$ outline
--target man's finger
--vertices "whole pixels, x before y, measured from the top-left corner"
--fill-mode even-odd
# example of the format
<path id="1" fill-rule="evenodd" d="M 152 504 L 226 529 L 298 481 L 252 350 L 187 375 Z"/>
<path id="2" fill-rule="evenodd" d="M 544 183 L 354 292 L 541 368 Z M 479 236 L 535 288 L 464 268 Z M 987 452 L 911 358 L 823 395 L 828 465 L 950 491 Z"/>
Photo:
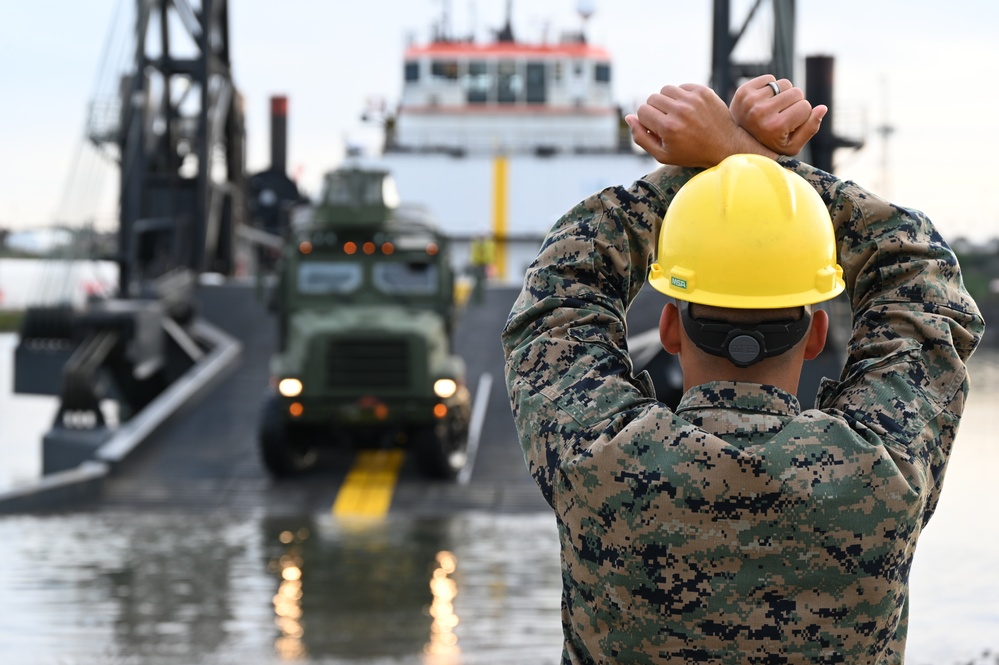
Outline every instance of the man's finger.
<path id="1" fill-rule="evenodd" d="M 775 79 L 771 82 L 764 83 L 761 87 L 768 88 L 770 93 L 775 96 L 786 93 L 794 88 L 793 83 L 785 78 L 783 79 Z"/>
<path id="2" fill-rule="evenodd" d="M 633 139 L 637 145 L 647 152 L 654 156 L 662 150 L 662 142 L 660 137 L 643 125 L 637 116 L 633 115 L 628 115 L 625 119 L 631 130 Z"/>
<path id="3" fill-rule="evenodd" d="M 647 129 L 649 126 L 655 124 L 651 121 L 657 116 L 663 112 L 657 108 L 650 102 L 654 102 L 650 96 L 648 103 L 640 105 L 636 112 L 637 121 Z M 632 125 L 633 132 L 636 126 Z"/>
<path id="4" fill-rule="evenodd" d="M 639 106 L 639 118 L 643 120 L 642 107 L 649 107 L 658 112 L 667 113 L 676 102 L 676 98 L 660 93 L 650 95 L 645 105 Z M 646 113 L 651 109 L 647 108 Z M 643 121 L 643 124 L 648 124 Z"/>
<path id="5" fill-rule="evenodd" d="M 660 93 L 663 97 L 675 100 L 681 100 L 685 98 L 689 92 L 696 88 L 695 84 L 684 84 L 680 86 L 672 85 L 665 86 L 661 89 Z"/>
<path id="6" fill-rule="evenodd" d="M 777 80 L 775 76 L 771 74 L 763 74 L 747 81 L 745 85 L 751 89 L 760 89 L 767 85 L 769 82 Z"/>
<path id="7" fill-rule="evenodd" d="M 804 93 L 800 88 L 791 87 L 781 91 L 780 95 L 775 95 L 770 103 L 776 106 L 778 109 L 783 110 L 793 106 L 806 99 Z"/>
<path id="8" fill-rule="evenodd" d="M 790 154 L 797 154 L 804 146 L 818 131 L 822 121 L 828 110 L 827 106 L 820 105 L 812 109 L 812 110 L 807 120 L 789 136 L 789 147 L 794 151 Z"/>
<path id="9" fill-rule="evenodd" d="M 779 118 L 781 125 L 789 132 L 795 131 L 807 122 L 810 118 L 812 107 L 806 100 L 802 99 L 779 112 Z"/>
<path id="10" fill-rule="evenodd" d="M 653 95 L 646 104 L 641 105 L 637 111 L 637 117 L 639 121 L 644 128 L 658 135 L 663 134 L 664 126 L 670 113 L 676 112 L 678 102 L 671 98 L 660 95 Z"/>

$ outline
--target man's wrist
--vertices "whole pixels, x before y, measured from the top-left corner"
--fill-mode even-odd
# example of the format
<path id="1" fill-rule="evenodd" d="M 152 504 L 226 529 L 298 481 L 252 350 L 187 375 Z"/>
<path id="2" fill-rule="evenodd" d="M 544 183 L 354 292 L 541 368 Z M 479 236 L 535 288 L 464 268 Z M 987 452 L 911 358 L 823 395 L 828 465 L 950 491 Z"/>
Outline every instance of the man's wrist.
<path id="1" fill-rule="evenodd" d="M 774 160 L 780 155 L 765 146 L 753 137 L 749 132 L 733 123 L 732 127 L 726 138 L 716 145 L 717 149 L 712 155 L 709 151 L 705 153 L 706 160 L 702 166 L 708 168 L 717 165 L 726 158 L 735 154 L 757 154 Z"/>
<path id="2" fill-rule="evenodd" d="M 747 154 L 757 154 L 772 159 L 777 159 L 780 155 L 756 139 L 755 137 L 742 127 L 738 127 L 740 135 L 739 142 L 741 146 L 740 152 Z"/>

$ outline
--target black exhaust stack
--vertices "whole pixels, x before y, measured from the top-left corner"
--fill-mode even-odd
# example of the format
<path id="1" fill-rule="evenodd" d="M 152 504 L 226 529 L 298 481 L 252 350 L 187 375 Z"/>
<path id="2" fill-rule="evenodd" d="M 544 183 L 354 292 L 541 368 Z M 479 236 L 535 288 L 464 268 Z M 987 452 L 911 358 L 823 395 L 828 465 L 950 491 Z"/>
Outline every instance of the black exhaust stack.
<path id="1" fill-rule="evenodd" d="M 834 58 L 830 56 L 808 56 L 806 60 L 806 97 L 813 107 L 819 105 L 826 105 L 829 109 L 817 133 L 810 141 L 808 145 L 811 152 L 809 160 L 812 165 L 830 173 L 834 172 L 833 154 L 837 148 L 861 148 L 864 142 L 836 136 L 833 132 L 834 107 L 833 100 L 834 76 Z"/>
<path id="2" fill-rule="evenodd" d="M 288 101 L 286 96 L 274 96 L 270 98 L 271 120 L 271 170 L 281 173 L 287 173 L 287 117 Z"/>

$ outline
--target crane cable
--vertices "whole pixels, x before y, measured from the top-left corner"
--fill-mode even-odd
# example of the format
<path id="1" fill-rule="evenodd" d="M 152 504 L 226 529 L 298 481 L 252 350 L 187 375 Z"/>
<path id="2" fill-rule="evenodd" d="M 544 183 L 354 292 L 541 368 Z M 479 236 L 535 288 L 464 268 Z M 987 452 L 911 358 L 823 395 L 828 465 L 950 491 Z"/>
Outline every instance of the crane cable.
<path id="1" fill-rule="evenodd" d="M 107 177 L 111 168 L 107 149 L 87 139 L 100 111 L 99 102 L 118 95 L 120 91 L 111 88 L 125 69 L 133 49 L 126 27 L 125 6 L 127 0 L 118 0 L 113 15 L 108 37 L 104 43 L 92 99 L 86 110 L 82 133 L 75 148 L 54 219 L 55 223 L 69 228 L 77 242 L 66 243 L 59 247 L 46 264 L 40 279 L 34 283 L 29 301 L 42 305 L 61 304 L 72 304 L 76 289 L 85 282 L 89 291 L 100 291 L 106 280 L 94 258 L 88 255 L 92 248 L 78 243 L 79 238 L 93 237 L 102 195 L 106 190 Z M 75 227 L 70 218 L 76 213 Z M 116 56 L 112 65 L 112 52 Z"/>

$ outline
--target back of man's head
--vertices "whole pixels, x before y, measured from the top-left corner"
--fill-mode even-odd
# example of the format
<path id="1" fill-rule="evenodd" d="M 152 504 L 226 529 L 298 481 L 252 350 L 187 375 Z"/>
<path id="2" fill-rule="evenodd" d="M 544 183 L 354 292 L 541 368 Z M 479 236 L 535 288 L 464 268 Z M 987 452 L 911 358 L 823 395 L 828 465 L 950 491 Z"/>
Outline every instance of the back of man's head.
<path id="1" fill-rule="evenodd" d="M 649 282 L 654 288 L 678 300 L 680 319 L 687 337 L 703 352 L 724 358 L 740 369 L 782 354 L 797 345 L 809 333 L 810 305 L 833 298 L 844 289 L 841 267 L 836 263 L 835 237 L 828 211 L 815 189 L 801 177 L 769 159 L 754 155 L 735 155 L 694 177 L 678 192 L 668 210 L 659 236 L 657 261 L 651 267 Z"/>

